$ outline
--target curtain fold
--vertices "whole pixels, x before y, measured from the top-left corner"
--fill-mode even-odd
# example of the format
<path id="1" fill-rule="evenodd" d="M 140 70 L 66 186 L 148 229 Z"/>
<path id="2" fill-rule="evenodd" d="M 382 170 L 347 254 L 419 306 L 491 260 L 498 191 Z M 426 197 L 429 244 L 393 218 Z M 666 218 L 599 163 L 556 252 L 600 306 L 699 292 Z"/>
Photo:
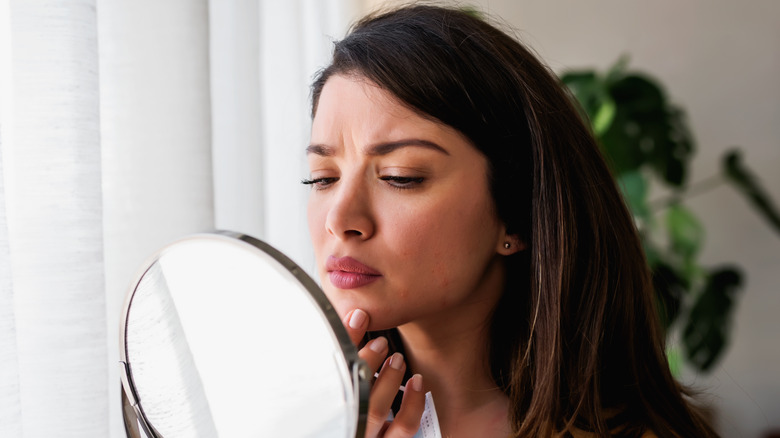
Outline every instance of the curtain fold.
<path id="1" fill-rule="evenodd" d="M 8 250 L 11 291 L 17 362 L 20 431 L 30 437 L 65 437 L 106 436 L 108 432 L 108 408 L 106 403 L 107 349 L 104 335 L 106 320 L 104 281 L 96 14 L 94 0 L 73 1 L 66 4 L 56 1 L 16 1 L 10 3 L 12 109 L 3 122 L 3 167 L 14 172 L 3 171 Z M 4 357 L 15 354 L 12 348 Z"/>
<path id="2" fill-rule="evenodd" d="M 103 187 L 107 313 L 106 338 L 109 348 L 109 401 L 119 400 L 118 346 L 119 318 L 125 296 L 137 269 L 157 249 L 184 235 L 214 229 L 214 213 L 211 141 L 211 116 L 209 92 L 208 4 L 206 0 L 126 1 L 99 1 L 98 8 L 103 167 Z M 111 409 L 111 431 L 118 434 L 122 429 L 120 409 Z"/>
<path id="3" fill-rule="evenodd" d="M 258 238 L 264 238 L 262 153 L 261 140 L 264 122 L 261 116 L 259 69 L 261 64 L 260 57 L 260 1 L 246 1 L 224 0 L 209 2 L 210 82 L 212 109 L 212 142 L 215 206 L 215 223 L 217 228 L 237 231 Z"/>
<path id="4" fill-rule="evenodd" d="M 11 99 L 11 57 L 10 6 L 8 0 L 0 0 L 0 436 L 16 437 L 22 435 L 20 406 L 18 357 L 13 298 L 13 290 L 6 208 L 7 201 L 5 180 L 6 172 L 3 163 L 4 152 L 11 136 L 8 121 L 12 110 Z"/>
<path id="5" fill-rule="evenodd" d="M 0 436 L 21 436 L 21 430 L 18 357 L 13 298 L 13 286 L 11 272 L 10 253 L 6 215 L 6 202 L 2 154 L 0 153 Z M 0 125 L 0 151 L 4 143 L 3 130 L 4 126 Z M 0 93 L 0 104 L 5 96 Z"/>

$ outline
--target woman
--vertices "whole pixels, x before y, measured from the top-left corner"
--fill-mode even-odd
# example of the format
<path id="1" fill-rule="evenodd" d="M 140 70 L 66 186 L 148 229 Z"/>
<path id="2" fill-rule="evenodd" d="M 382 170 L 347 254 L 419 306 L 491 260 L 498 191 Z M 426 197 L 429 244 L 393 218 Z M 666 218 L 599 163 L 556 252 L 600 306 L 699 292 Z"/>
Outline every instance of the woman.
<path id="1" fill-rule="evenodd" d="M 523 46 L 488 23 L 459 10 L 417 5 L 365 18 L 335 48 L 332 61 L 314 80 L 311 143 L 307 150 L 310 172 L 309 224 L 322 285 L 368 364 L 379 372 L 371 393 L 367 436 L 410 437 L 418 431 L 426 391 L 432 392 L 443 437 L 552 436 L 715 436 L 686 402 L 681 389 L 669 373 L 654 307 L 648 270 L 633 222 L 594 140 L 555 77 Z M 400 406 L 392 407 L 399 383 L 407 384 Z"/>

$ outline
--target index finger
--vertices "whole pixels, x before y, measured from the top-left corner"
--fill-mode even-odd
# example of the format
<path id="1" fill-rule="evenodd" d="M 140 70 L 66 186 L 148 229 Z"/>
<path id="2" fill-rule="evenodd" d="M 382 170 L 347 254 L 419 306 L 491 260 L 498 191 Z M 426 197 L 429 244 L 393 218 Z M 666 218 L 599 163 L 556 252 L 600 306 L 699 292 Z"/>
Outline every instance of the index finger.
<path id="1" fill-rule="evenodd" d="M 369 322 L 369 317 L 367 313 L 361 309 L 355 309 L 347 313 L 347 314 L 342 321 L 345 328 L 353 344 L 358 346 L 365 335 Z"/>

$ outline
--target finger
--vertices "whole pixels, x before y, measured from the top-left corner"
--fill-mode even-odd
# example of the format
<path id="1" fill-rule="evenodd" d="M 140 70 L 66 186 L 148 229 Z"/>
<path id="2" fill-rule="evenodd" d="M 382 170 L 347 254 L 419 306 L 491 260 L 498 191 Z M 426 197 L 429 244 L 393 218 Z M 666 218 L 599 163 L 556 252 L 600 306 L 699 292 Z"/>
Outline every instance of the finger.
<path id="1" fill-rule="evenodd" d="M 366 332 L 369 321 L 369 317 L 367 313 L 360 309 L 355 309 L 347 313 L 342 322 L 346 329 L 351 340 L 354 345 L 359 345 Z"/>
<path id="2" fill-rule="evenodd" d="M 422 375 L 416 374 L 407 381 L 406 387 L 399 412 L 387 429 L 384 438 L 404 438 L 413 437 L 417 432 L 420 427 L 420 422 L 425 406 L 425 396 Z"/>
<path id="3" fill-rule="evenodd" d="M 404 373 L 406 366 L 401 353 L 394 353 L 391 357 L 386 360 L 372 388 L 368 406 L 366 430 L 366 436 L 371 437 L 376 436 L 382 428 L 386 421 L 393 401 L 397 393 L 402 382 Z"/>
<path id="4" fill-rule="evenodd" d="M 377 371 L 387 356 L 389 348 L 387 339 L 384 337 L 378 337 L 368 342 L 358 353 L 359 357 L 367 363 L 371 371 L 372 376 Z"/>

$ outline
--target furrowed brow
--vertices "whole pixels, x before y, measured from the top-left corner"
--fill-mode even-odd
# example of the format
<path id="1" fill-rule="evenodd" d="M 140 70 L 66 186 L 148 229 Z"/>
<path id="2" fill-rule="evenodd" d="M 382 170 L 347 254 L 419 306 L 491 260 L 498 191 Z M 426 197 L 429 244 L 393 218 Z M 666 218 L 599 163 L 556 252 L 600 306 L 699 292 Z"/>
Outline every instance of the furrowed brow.
<path id="1" fill-rule="evenodd" d="M 403 140 L 375 144 L 368 146 L 365 150 L 365 154 L 373 156 L 379 156 L 386 155 L 398 149 L 406 147 L 420 147 L 435 150 L 449 156 L 447 151 L 436 143 L 427 140 L 417 139 L 405 139 Z"/>

